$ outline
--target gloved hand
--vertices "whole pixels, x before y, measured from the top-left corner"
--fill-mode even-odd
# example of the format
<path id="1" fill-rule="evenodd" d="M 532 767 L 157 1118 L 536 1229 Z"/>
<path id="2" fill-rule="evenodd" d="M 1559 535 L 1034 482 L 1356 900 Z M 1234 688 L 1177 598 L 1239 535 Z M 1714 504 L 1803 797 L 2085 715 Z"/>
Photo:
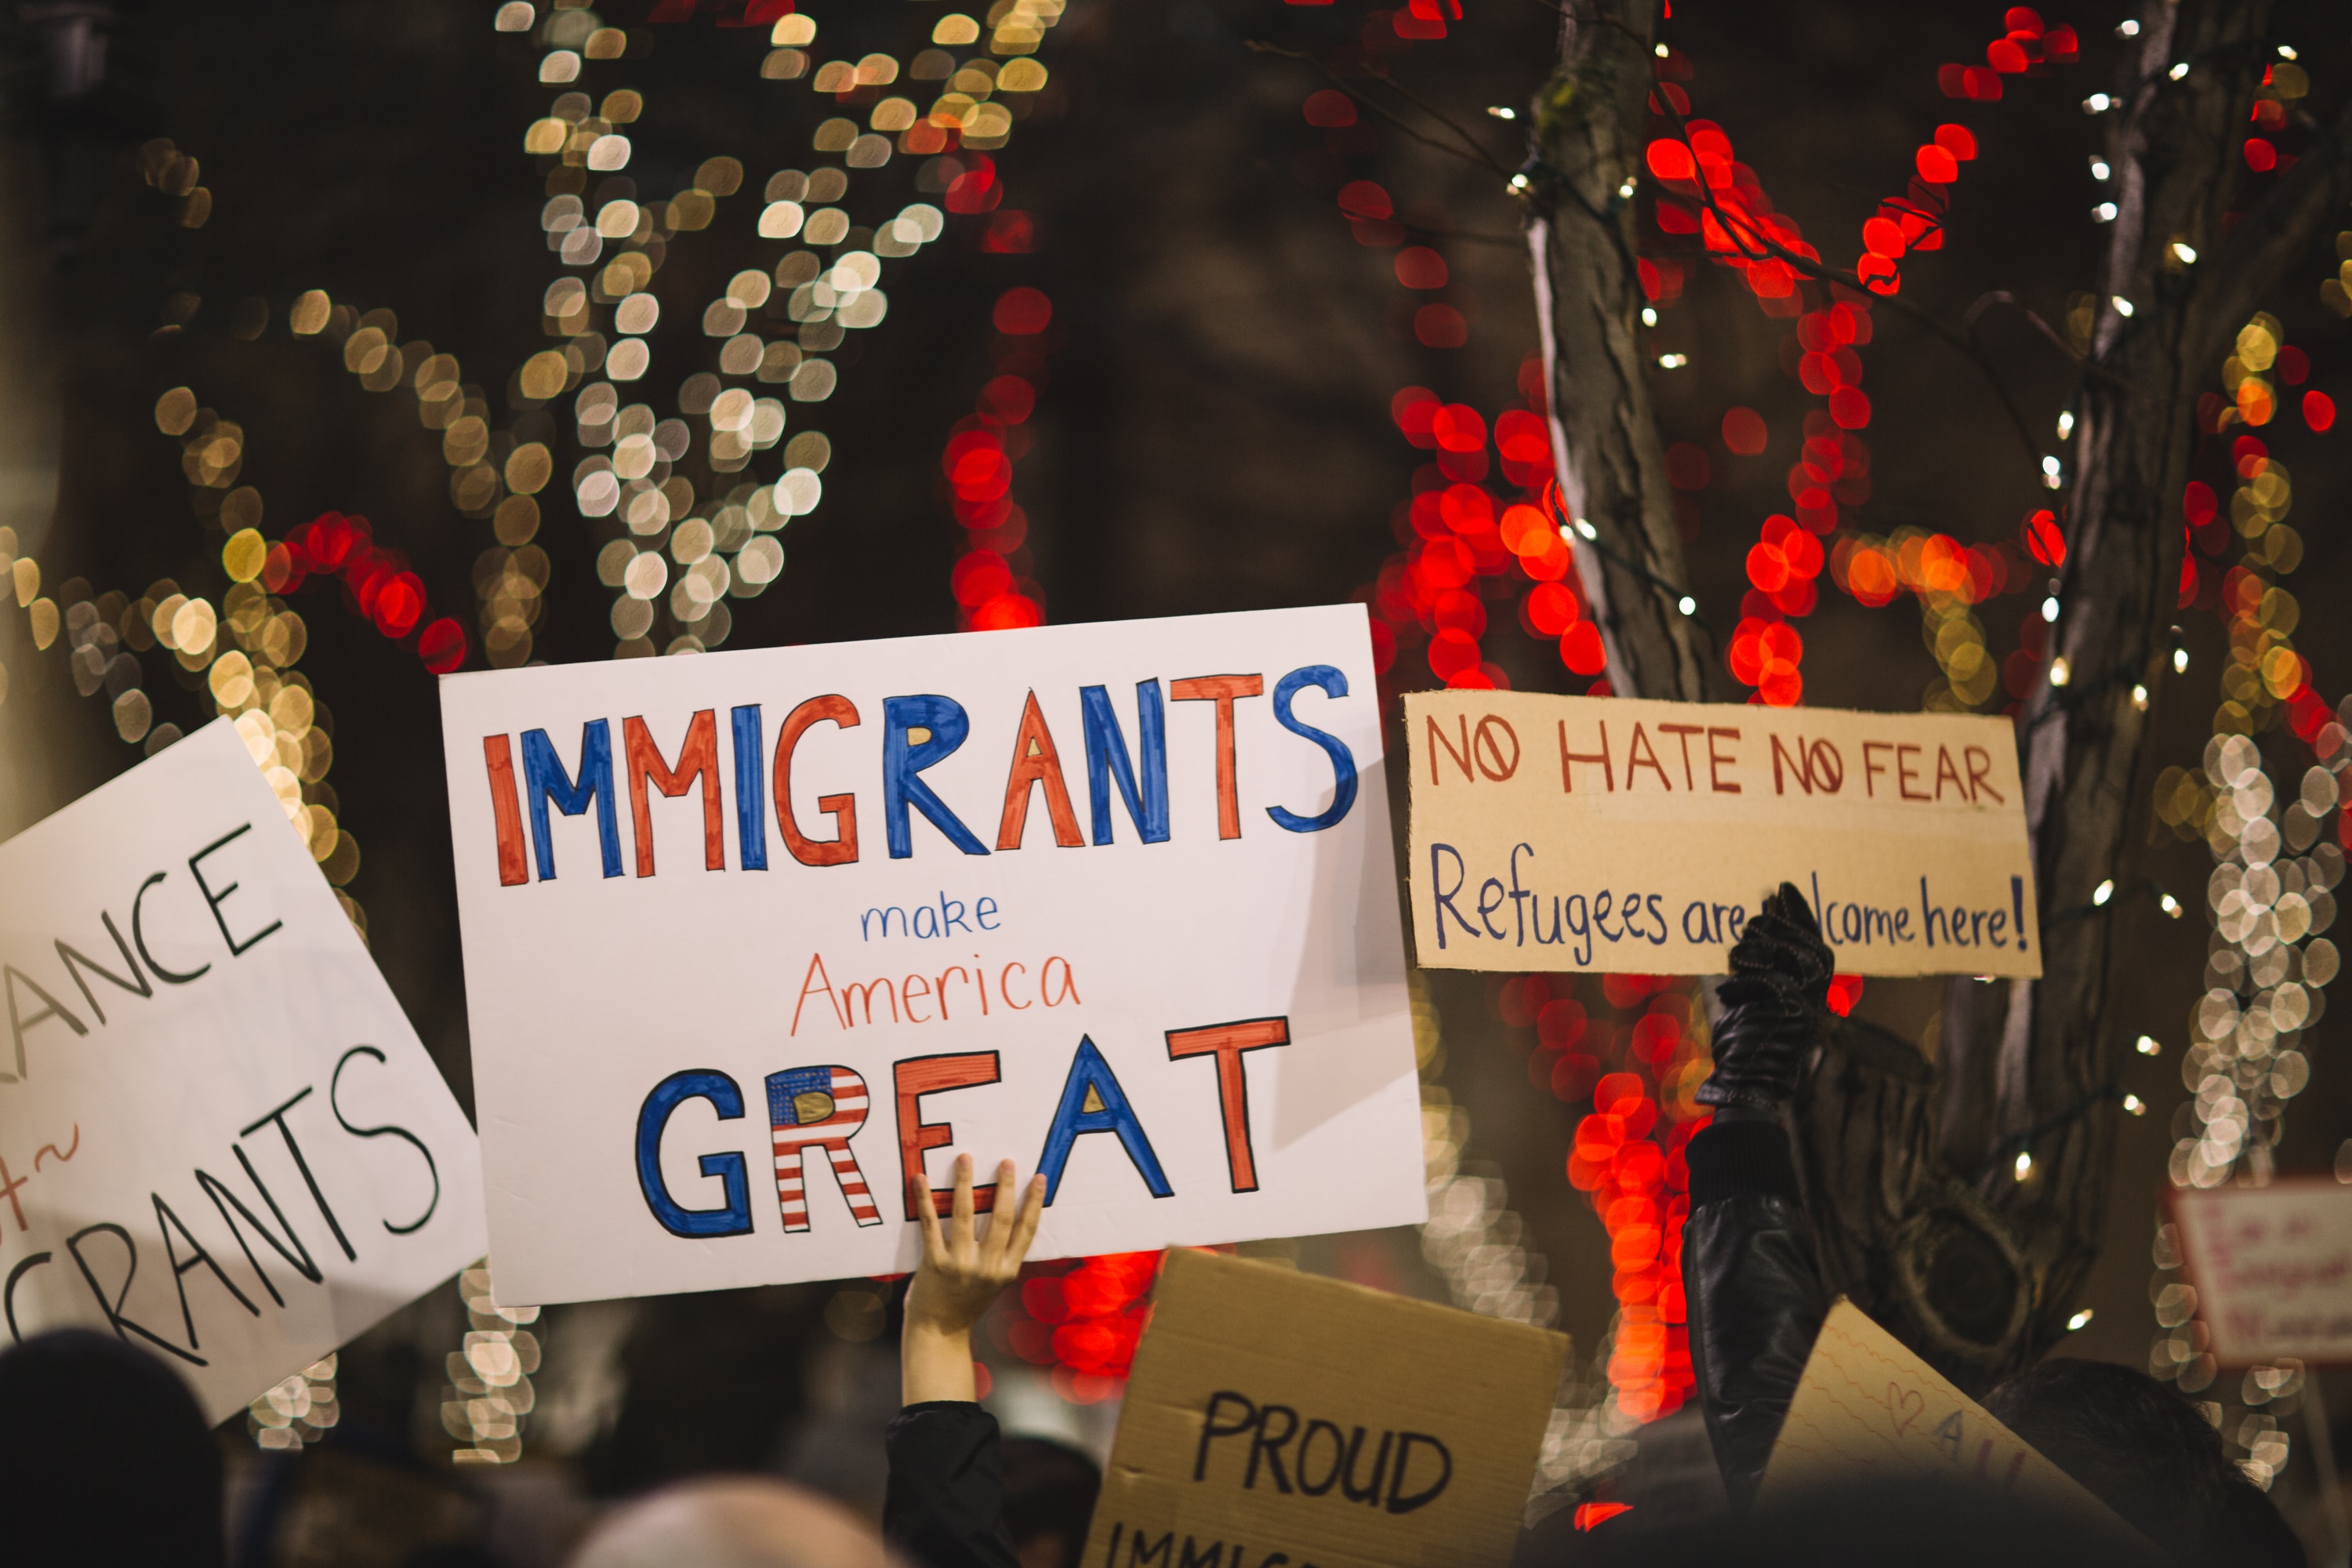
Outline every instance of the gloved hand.
<path id="1" fill-rule="evenodd" d="M 1729 957 L 1733 973 L 1717 993 L 1727 1007 L 1715 1034 L 1715 1071 L 1695 1096 L 1701 1103 L 1726 1108 L 1773 1110 L 1792 1098 L 1808 1058 L 1831 1026 L 1826 996 L 1834 964 L 1814 915 L 1798 888 L 1785 881 L 1746 925 Z"/>

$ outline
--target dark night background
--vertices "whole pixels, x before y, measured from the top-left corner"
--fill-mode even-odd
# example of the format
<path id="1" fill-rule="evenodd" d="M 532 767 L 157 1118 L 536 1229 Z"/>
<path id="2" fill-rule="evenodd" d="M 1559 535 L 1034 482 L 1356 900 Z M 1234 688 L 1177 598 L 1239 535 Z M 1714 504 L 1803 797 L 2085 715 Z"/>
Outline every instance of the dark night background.
<path id="1" fill-rule="evenodd" d="M 1517 405 L 1519 367 L 1539 351 L 1517 204 L 1491 173 L 1370 121 L 1347 176 L 1378 178 L 1453 269 L 1444 294 L 1471 322 L 1465 348 L 1420 347 L 1389 250 L 1355 244 L 1332 199 L 1338 164 L 1298 106 L 1323 81 L 1310 66 L 1249 45 L 1322 51 L 1364 27 L 1368 6 L 1287 7 L 1272 0 L 1076 0 L 1040 53 L 1054 77 L 997 157 L 1012 205 L 1034 218 L 1033 251 L 985 254 L 971 218 L 887 272 L 890 317 L 840 354 L 841 389 L 791 416 L 834 439 L 823 507 L 786 530 L 784 575 L 735 611 L 730 648 L 953 631 L 960 534 L 938 479 L 940 447 L 992 370 L 991 301 L 1018 284 L 1052 297 L 1044 388 L 1016 482 L 1030 521 L 1024 562 L 1052 624 L 1325 603 L 1357 596 L 1393 552 L 1420 454 L 1397 434 L 1388 400 L 1407 384 L 1490 411 Z M 520 137 L 549 102 L 529 36 L 493 33 L 490 4 L 159 0 L 110 12 L 102 80 L 58 100 L 47 33 L 21 15 L 5 42 L 7 140 L 0 163 L 0 511 L 52 583 L 138 595 L 157 577 L 218 599 L 222 531 L 193 512 L 177 443 L 156 432 L 155 399 L 180 384 L 242 426 L 271 538 L 324 510 L 364 514 L 478 641 L 470 573 L 490 528 L 453 507 L 439 442 L 407 394 L 363 391 L 329 342 L 287 331 L 293 298 L 315 288 L 457 355 L 501 428 L 514 426 L 517 367 L 545 346 L 539 295 L 559 270 L 539 227 L 543 171 Z M 1993 289 L 2015 299 L 1982 313 L 1982 342 L 2041 441 L 2049 443 L 2074 372 L 2020 312 L 2063 326 L 2074 295 L 2095 288 L 2105 232 L 2091 220 L 2104 126 L 2081 100 L 2116 80 L 2120 5 L 2046 13 L 2081 30 L 2083 63 L 2011 82 L 2000 104 L 1956 106 L 1935 90 L 1939 63 L 1978 59 L 2000 15 L 1987 4 L 1759 5 L 1680 0 L 1661 33 L 1692 63 L 1694 112 L 1720 122 L 1780 205 L 1835 258 L 1937 121 L 1965 119 L 1982 147 L 1956 192 L 1947 247 L 1906 268 L 1907 304 L 1951 324 Z M 351 886 L 391 985 L 469 1108 L 464 995 L 432 675 L 316 582 L 291 599 L 310 627 L 304 669 L 334 713 L 332 784 L 364 860 Z M 768 1461 L 825 1396 L 822 1289 L 661 1300 L 628 1331 L 625 1414 L 583 1465 L 609 1491 L 696 1468 Z M 677 366 L 699 341 L 694 308 L 758 258 L 744 213 L 770 170 L 803 163 L 823 107 L 805 84 L 761 81 L 766 29 L 649 23 L 639 0 L 614 0 L 632 53 L 587 82 L 644 92 L 629 175 L 657 196 L 722 153 L 747 170 L 725 223 L 669 251 L 654 363 Z M 1738 618 L 1745 552 L 1782 491 L 1808 400 L 1777 358 L 1785 331 L 1730 280 L 1701 270 L 1649 339 L 1692 363 L 1652 376 L 1664 434 L 1711 458 L 1686 549 L 1701 617 L 1721 640 Z M 2005 541 L 2049 492 L 1978 367 L 1892 310 L 1880 309 L 1869 363 L 1873 492 L 1846 526 Z M 2117 1030 L 2167 1043 L 2123 1083 L 2153 1108 L 2122 1128 L 2106 1246 L 2073 1352 L 2146 1364 L 2150 1240 L 2204 953 L 2206 847 L 2139 827 L 2148 873 L 2189 906 L 2177 922 L 2140 900 L 2118 910 L 2135 952 Z M 1502 1023 L 1489 980 L 1430 975 L 1446 1023 L 1446 1086 L 1471 1114 L 1473 1154 L 1499 1168 L 1584 1356 L 1612 1310 L 1602 1227 L 1560 1168 L 1581 1107 L 1528 1086 L 1531 1031 Z M 2 612 L 0 835 L 37 819 L 139 759 L 11 612 Z M 1470 0 L 1449 38 L 1395 49 L 1396 76 L 1517 164 L 1521 132 L 1484 110 L 1527 104 L 1554 59 L 1559 13 L 1545 0 Z M 2286 414 L 2264 435 L 2295 478 L 2303 651 L 2324 694 L 2352 690 L 2344 429 L 2315 436 Z M 1828 587 L 1803 626 L 1808 703 L 1913 710 L 1936 672 L 1912 600 L 1869 611 Z M 595 550 L 617 530 L 571 509 L 572 424 L 549 405 L 557 472 L 537 542 L 553 563 L 534 656 L 559 662 L 613 655 Z M 2282 1168 L 2325 1172 L 2352 1130 L 2352 1081 L 2333 1014 L 2305 1037 L 2315 1078 L 2287 1114 Z M 2158 763 L 2194 767 L 2210 731 L 2225 634 L 2203 606 L 2182 611 L 2190 668 L 2156 692 Z M 2338 264 L 2332 233 L 2269 309 L 2313 360 L 2311 385 L 2352 401 L 2347 326 L 2317 295 Z M 915 53 L 945 5 L 816 0 L 821 57 Z M 2273 33 L 2298 45 L 2324 120 L 2352 79 L 2345 12 L 2320 3 L 2280 5 Z M 1522 689 L 1581 689 L 1546 640 L 1517 632 L 1509 597 L 1491 595 L 1488 652 Z M 212 216 L 193 230 L 140 174 L 140 145 L 161 136 L 200 162 Z M 1916 1038 L 1941 1004 L 1941 983 L 1872 982 L 1862 1011 Z M 211 705 L 160 654 L 148 667 L 159 716 L 193 729 Z M 2013 648 L 2039 589 L 1979 609 L 1996 658 Z M 1729 453 L 1718 427 L 1732 405 L 1759 409 L 1771 432 L 1761 457 Z M 912 202 L 919 159 L 902 156 L 853 182 Z M 2283 796 L 2311 758 L 2281 730 L 2263 742 Z M 1407 1237 L 1394 1243 L 1402 1285 L 1441 1294 Z M 403 1363 L 385 1352 L 381 1401 L 399 1405 Z M 1399 684 L 1439 684 L 1407 653 Z M 1716 697 L 1745 697 L 1717 661 Z"/>

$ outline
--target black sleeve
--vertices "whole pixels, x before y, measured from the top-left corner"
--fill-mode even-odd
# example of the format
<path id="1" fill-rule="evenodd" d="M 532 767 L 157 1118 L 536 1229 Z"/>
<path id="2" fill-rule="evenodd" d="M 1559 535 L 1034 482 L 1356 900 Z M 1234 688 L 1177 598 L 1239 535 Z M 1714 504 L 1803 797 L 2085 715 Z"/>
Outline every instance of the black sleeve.
<path id="1" fill-rule="evenodd" d="M 1776 1121 L 1718 1121 L 1695 1135 L 1687 1147 L 1691 1208 L 1684 1231 L 1683 1269 L 1688 1316 L 1688 1342 L 1705 1421 L 1729 1496 L 1742 1509 L 1751 1501 L 1828 1309 L 1810 1230 L 1802 1207 L 1788 1137 Z"/>
<path id="2" fill-rule="evenodd" d="M 929 1568 L 1019 1568 L 1018 1557 L 1002 1522 L 1003 1490 L 999 1430 L 995 1417 L 972 1402 L 936 1401 L 907 1405 L 885 1431 L 888 1474 L 884 1510 L 885 1537 Z"/>

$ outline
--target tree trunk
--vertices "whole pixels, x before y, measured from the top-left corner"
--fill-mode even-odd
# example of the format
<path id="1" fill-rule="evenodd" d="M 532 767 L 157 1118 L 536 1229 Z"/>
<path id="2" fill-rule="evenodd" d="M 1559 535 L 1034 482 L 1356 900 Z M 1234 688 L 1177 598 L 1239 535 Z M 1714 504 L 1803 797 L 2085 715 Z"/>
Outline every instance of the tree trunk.
<path id="1" fill-rule="evenodd" d="M 1974 1079 L 1973 1092 L 1953 1097 L 1943 1142 L 2018 1241 L 2032 1298 L 2022 1331 L 2001 1358 L 2010 1368 L 2027 1363 L 2060 1339 L 2095 1256 L 2112 1166 L 2120 1044 L 2106 1022 L 2117 980 L 2116 913 L 2149 897 L 2131 825 L 2150 787 L 2147 708 L 2165 689 L 2184 548 L 2180 500 L 2198 445 L 2195 409 L 2246 321 L 2311 258 L 2352 191 L 2352 112 L 2347 112 L 2234 227 L 2226 217 L 2244 192 L 2247 106 L 2270 63 L 2267 0 L 2192 0 L 2148 7 L 2110 139 L 2118 211 L 2105 259 L 2102 308 L 2077 406 L 2075 475 L 2054 647 L 2068 668 L 2063 686 L 2044 680 L 2021 719 L 2027 808 L 2042 912 L 2044 982 L 2012 982 L 1996 1029 L 1947 1030 L 1948 1070 Z M 2020 1152 L 2033 1162 L 2025 1180 L 2013 1173 Z M 2118 889 L 2105 905 L 2094 902 L 2102 883 Z"/>
<path id="2" fill-rule="evenodd" d="M 1680 609 L 1686 579 L 1640 340 L 1638 315 L 1645 301 L 1636 269 L 1636 206 L 1625 193 L 1643 174 L 1656 7 L 1651 0 L 1629 0 L 1582 20 L 1563 7 L 1562 65 L 1540 94 L 1535 136 L 1544 166 L 1531 178 L 1531 259 L 1544 353 L 1555 461 L 1567 515 L 1593 530 L 1572 529 L 1570 542 L 1608 654 L 1608 679 L 1619 694 L 1698 701 L 1706 696 L 1708 658 L 1698 647 L 1694 620 Z"/>
<path id="3" fill-rule="evenodd" d="M 2128 827 L 2147 784 L 2146 708 L 2168 670 L 2183 541 L 2179 504 L 2197 441 L 2195 409 L 2242 324 L 2310 255 L 2352 191 L 2352 109 L 2253 209 L 2225 224 L 2232 195 L 2242 195 L 2245 110 L 2267 64 L 2268 0 L 2158 0 L 2145 17 L 2110 134 L 2118 207 L 2105 266 L 2104 305 L 2075 412 L 2076 466 L 2054 643 L 2068 673 L 2030 700 L 2019 728 L 2042 916 L 2045 983 L 1953 981 L 1934 1068 L 1906 1042 L 1859 1025 L 1843 1028 L 1809 1079 L 1796 1111 L 1800 1156 L 1828 1279 L 1965 1387 L 1980 1388 L 2034 1360 L 2062 1335 L 2095 1256 L 2113 1161 L 2118 1047 L 2106 1026 L 2116 978 L 2114 918 L 2142 883 Z M 1644 174 L 1654 5 L 1628 1 L 1564 22 L 1561 65 L 1538 103 L 1531 247 L 1560 482 L 1567 505 L 1598 537 L 1572 542 L 1621 694 L 1703 699 L 1709 661 L 1677 605 L 1685 578 L 1640 346 L 1633 204 L 1619 192 Z M 2125 890 L 2095 906 L 2104 882 Z"/>

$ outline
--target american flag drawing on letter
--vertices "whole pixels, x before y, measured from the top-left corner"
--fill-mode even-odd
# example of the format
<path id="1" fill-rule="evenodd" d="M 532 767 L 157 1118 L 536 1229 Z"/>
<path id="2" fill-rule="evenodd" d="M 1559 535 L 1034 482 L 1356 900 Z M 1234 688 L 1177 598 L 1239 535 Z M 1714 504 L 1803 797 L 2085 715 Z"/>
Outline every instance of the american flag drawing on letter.
<path id="1" fill-rule="evenodd" d="M 883 1221 L 848 1142 L 867 1118 L 868 1090 L 861 1075 L 837 1065 L 790 1069 L 766 1077 L 779 1202 L 785 1232 L 808 1231 L 810 1225 L 803 1155 L 812 1146 L 824 1150 L 856 1225 L 877 1226 Z"/>

